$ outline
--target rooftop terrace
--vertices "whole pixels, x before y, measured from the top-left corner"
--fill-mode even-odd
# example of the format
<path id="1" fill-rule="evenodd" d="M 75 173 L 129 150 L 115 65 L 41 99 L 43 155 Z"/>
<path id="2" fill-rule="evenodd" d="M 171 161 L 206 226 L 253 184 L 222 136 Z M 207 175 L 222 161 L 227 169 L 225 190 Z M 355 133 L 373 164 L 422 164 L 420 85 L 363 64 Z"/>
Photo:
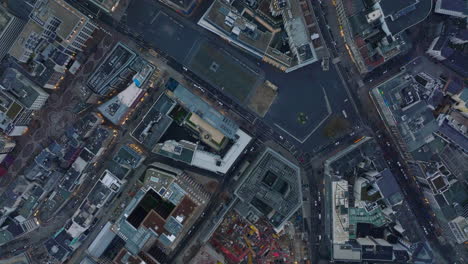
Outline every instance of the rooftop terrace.
<path id="1" fill-rule="evenodd" d="M 171 91 L 176 99 L 186 108 L 191 112 L 197 114 L 201 118 L 207 122 L 212 126 L 220 131 L 227 137 L 231 139 L 235 139 L 237 130 L 239 129 L 237 124 L 230 119 L 224 116 L 219 112 L 198 96 L 197 96 L 177 82 L 173 80 L 168 82 L 167 89 Z"/>

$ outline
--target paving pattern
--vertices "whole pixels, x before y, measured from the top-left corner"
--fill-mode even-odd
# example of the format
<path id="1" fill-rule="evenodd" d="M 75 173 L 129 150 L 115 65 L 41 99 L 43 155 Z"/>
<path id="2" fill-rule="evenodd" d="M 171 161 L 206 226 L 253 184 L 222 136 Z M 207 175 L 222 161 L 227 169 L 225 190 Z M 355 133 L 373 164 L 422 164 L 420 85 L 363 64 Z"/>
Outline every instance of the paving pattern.
<path id="1" fill-rule="evenodd" d="M 4 188 L 10 184 L 15 177 L 20 175 L 21 171 L 36 154 L 41 151 L 51 138 L 55 138 L 61 135 L 66 127 L 72 124 L 79 117 L 73 111 L 74 106 L 81 102 L 83 84 L 96 65 L 98 65 L 104 51 L 108 49 L 114 44 L 116 40 L 110 36 L 106 36 L 99 44 L 93 56 L 90 56 L 88 60 L 76 76 L 67 76 L 61 86 L 56 90 L 47 90 L 50 94 L 45 106 L 40 111 L 36 112 L 28 131 L 25 135 L 15 138 L 17 146 L 12 154 L 15 156 L 14 162 L 8 169 L 8 173 L 0 179 L 0 192 L 3 192 Z"/>

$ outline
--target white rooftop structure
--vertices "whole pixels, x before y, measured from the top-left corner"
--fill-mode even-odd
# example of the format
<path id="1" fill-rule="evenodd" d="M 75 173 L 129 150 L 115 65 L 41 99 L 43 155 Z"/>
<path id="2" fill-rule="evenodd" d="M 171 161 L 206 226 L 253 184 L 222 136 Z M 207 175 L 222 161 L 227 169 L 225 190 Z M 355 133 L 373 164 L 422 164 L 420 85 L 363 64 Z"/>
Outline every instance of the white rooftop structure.
<path id="1" fill-rule="evenodd" d="M 219 173 L 224 174 L 228 171 L 250 142 L 252 138 L 242 130 L 238 129 L 236 133 L 238 137 L 236 141 L 222 158 L 218 155 L 203 151 L 197 149 L 194 153 L 192 161 L 192 165 L 201 168 L 211 171 Z"/>
<path id="2" fill-rule="evenodd" d="M 109 188 L 113 186 L 115 186 L 119 188 L 121 184 L 120 180 L 110 172 L 107 170 L 106 169 L 104 176 L 101 180 L 102 184 L 107 187 Z M 114 191 L 112 188 L 110 189 L 113 191 Z"/>
<path id="3" fill-rule="evenodd" d="M 347 242 L 349 239 L 349 218 L 348 213 L 342 213 L 341 209 L 348 209 L 348 200 L 347 196 L 348 188 L 348 181 L 344 180 L 332 182 L 332 205 L 333 217 L 332 215 L 333 223 L 333 244 L 341 244 Z"/>
<path id="4" fill-rule="evenodd" d="M 73 222 L 71 226 L 66 230 L 69 235 L 74 238 L 75 238 L 79 237 L 82 233 L 88 229 L 88 226 L 84 227 L 75 222 Z"/>
<path id="5" fill-rule="evenodd" d="M 120 93 L 119 93 L 117 97 L 118 97 L 121 103 L 129 107 L 131 107 L 135 101 L 136 101 L 143 91 L 141 88 L 139 88 L 135 82 L 134 80 L 126 89 Z"/>

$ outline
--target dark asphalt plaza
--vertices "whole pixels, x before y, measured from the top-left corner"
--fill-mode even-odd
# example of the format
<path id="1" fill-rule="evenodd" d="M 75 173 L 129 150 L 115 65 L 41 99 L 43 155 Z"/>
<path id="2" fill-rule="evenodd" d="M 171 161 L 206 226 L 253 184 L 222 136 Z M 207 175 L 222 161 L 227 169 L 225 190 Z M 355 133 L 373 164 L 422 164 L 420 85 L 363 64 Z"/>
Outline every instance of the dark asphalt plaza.
<path id="1" fill-rule="evenodd" d="M 263 120 L 272 129 L 268 129 L 274 139 L 288 141 L 288 145 L 294 145 L 307 152 L 312 152 L 322 146 L 333 143 L 323 135 L 323 128 L 330 116 L 346 116 L 352 125 L 358 118 L 338 73 L 331 62 L 329 71 L 323 71 L 319 62 L 289 73 L 285 73 L 270 65 L 262 62 L 257 58 L 253 58 L 248 54 L 241 52 L 227 42 L 163 6 L 156 1 L 146 0 L 139 0 L 130 2 L 125 18 L 122 22 L 126 24 L 126 31 L 134 37 L 149 45 L 165 56 L 173 58 L 177 63 L 186 66 L 196 49 L 197 44 L 206 40 L 227 52 L 237 60 L 258 73 L 260 77 L 270 81 L 279 87 L 279 92 L 269 111 Z M 302 125 L 298 120 L 299 113 L 303 113 L 309 119 Z M 244 105 L 231 97 L 228 102 L 224 101 L 225 105 L 235 108 L 229 101 Z M 203 75 L 198 78 L 204 79 Z M 214 87 L 220 90 L 220 87 Z"/>
<path id="2" fill-rule="evenodd" d="M 284 73 L 269 65 L 263 65 L 262 69 L 266 72 L 267 79 L 279 87 L 279 94 L 264 120 L 276 128 L 281 127 L 289 137 L 295 137 L 295 140 L 301 143 L 307 148 L 314 148 L 320 145 L 327 144 L 329 140 L 323 134 L 323 127 L 331 115 L 343 115 L 343 109 L 352 124 L 357 116 L 354 110 L 343 85 L 334 67 L 330 66 L 330 71 L 323 71 L 319 62 L 317 62 L 304 68 L 288 73 Z M 298 122 L 298 113 L 305 113 L 309 120 L 304 124 Z"/>

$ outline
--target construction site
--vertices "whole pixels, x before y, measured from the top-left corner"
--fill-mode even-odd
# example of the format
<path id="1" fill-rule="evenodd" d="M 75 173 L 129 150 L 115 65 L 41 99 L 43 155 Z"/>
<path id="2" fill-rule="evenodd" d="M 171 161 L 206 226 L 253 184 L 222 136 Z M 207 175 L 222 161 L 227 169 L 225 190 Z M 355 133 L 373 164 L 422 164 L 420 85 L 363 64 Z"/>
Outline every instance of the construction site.
<path id="1" fill-rule="evenodd" d="M 268 222 L 260 218 L 254 225 L 241 216 L 234 210 L 230 210 L 211 238 L 209 243 L 216 251 L 224 256 L 225 263 L 246 263 L 250 264 L 285 263 L 301 263 L 302 258 L 300 253 L 295 251 L 303 251 L 302 247 L 295 247 L 295 236 L 285 228 L 285 231 L 277 234 Z M 290 226 L 294 229 L 293 225 Z"/>

